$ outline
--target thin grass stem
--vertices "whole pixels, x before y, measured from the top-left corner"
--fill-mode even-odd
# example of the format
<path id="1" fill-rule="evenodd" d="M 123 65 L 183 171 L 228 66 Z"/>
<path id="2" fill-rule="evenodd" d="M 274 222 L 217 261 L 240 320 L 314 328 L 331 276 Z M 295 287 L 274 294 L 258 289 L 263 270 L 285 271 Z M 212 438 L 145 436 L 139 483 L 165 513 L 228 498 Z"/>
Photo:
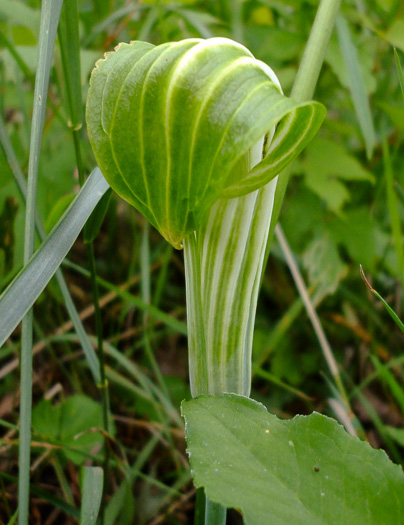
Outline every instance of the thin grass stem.
<path id="1" fill-rule="evenodd" d="M 28 170 L 28 180 L 25 221 L 24 252 L 24 263 L 26 265 L 34 252 L 36 204 L 36 194 L 40 149 L 45 116 L 46 103 L 51 65 L 56 34 L 62 4 L 62 0 L 44 0 L 42 4 L 38 62 L 35 84 Z M 31 423 L 32 413 L 32 350 L 33 334 L 32 330 L 33 312 L 32 307 L 23 319 L 22 326 L 20 399 L 19 478 L 18 486 L 19 510 L 18 521 L 19 525 L 27 525 L 29 518 L 29 486 L 30 464 Z"/>
<path id="2" fill-rule="evenodd" d="M 334 27 L 341 3 L 341 0 L 321 0 L 298 70 L 291 93 L 291 97 L 297 101 L 302 102 L 311 99 L 313 96 L 330 38 Z M 275 231 L 275 227 L 278 221 L 291 171 L 291 167 L 288 167 L 279 178 L 276 190 L 273 214 L 268 240 L 266 254 L 267 259 L 269 252 Z"/>
<path id="3" fill-rule="evenodd" d="M 321 0 L 300 64 L 291 93 L 291 97 L 298 101 L 310 100 L 313 96 L 327 49 L 328 43 L 332 33 L 341 4 L 341 0 Z"/>
<path id="4" fill-rule="evenodd" d="M 337 362 L 322 326 L 319 318 L 310 298 L 306 285 L 295 260 L 291 249 L 288 243 L 280 224 L 278 224 L 275 230 L 276 236 L 284 255 L 299 293 L 311 322 L 326 361 L 341 398 L 345 406 L 349 419 L 352 419 L 352 412 L 350 408 L 349 399 L 342 381 Z"/>
<path id="5" fill-rule="evenodd" d="M 82 106 L 80 66 L 79 21 L 77 0 L 72 0 L 65 4 L 62 13 L 59 35 L 63 70 L 70 117 L 69 123 L 71 127 L 80 187 L 84 184 L 85 177 L 81 151 L 79 131 L 82 125 L 83 110 Z M 110 407 L 108 383 L 105 370 L 105 359 L 101 311 L 99 301 L 99 289 L 97 281 L 97 274 L 94 250 L 93 234 L 87 238 L 86 229 L 84 237 L 90 269 L 90 278 L 95 317 L 97 343 L 99 363 L 99 372 L 100 380 L 98 384 L 101 399 L 103 419 L 103 427 L 106 435 L 109 435 L 109 419 Z M 104 455 L 103 498 L 105 499 L 109 476 L 109 469 L 110 453 L 108 444 L 105 440 L 104 447 Z M 102 505 L 100 515 L 101 524 L 104 524 L 104 505 Z"/>
<path id="6" fill-rule="evenodd" d="M 208 498 L 206 498 L 205 515 L 205 525 L 222 525 L 226 523 L 226 515 L 227 509 L 220 504 L 215 502 Z"/>

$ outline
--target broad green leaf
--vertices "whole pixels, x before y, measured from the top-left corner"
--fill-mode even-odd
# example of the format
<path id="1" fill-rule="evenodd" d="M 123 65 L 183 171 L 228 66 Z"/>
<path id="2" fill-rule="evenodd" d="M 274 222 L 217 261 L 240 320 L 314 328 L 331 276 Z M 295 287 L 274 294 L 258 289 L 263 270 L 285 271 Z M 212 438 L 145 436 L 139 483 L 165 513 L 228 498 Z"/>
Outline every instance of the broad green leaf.
<path id="1" fill-rule="evenodd" d="M 81 485 L 82 501 L 80 519 L 80 525 L 94 525 L 96 524 L 102 498 L 104 474 L 103 469 L 99 467 L 83 467 L 82 472 Z"/>
<path id="2" fill-rule="evenodd" d="M 327 295 L 335 292 L 340 282 L 346 275 L 348 270 L 347 266 L 343 263 L 339 255 L 336 244 L 329 234 L 323 235 L 323 234 L 316 237 L 309 245 L 303 256 L 303 263 L 308 273 L 309 284 L 315 286 L 315 293 L 313 298 L 313 302 L 321 301 Z"/>
<path id="3" fill-rule="evenodd" d="M 228 507 L 234 507 L 242 511 L 245 525 L 262 525 L 268 523 L 272 525 L 389 525 L 404 523 L 404 475 L 401 467 L 392 463 L 384 451 L 372 449 L 369 444 L 349 435 L 336 421 L 316 413 L 306 416 L 297 416 L 290 420 L 281 420 L 267 412 L 264 406 L 250 399 L 232 394 L 218 396 L 205 396 L 182 403 L 182 411 L 185 418 L 188 450 L 195 486 L 204 487 L 208 497 Z"/>
<path id="4" fill-rule="evenodd" d="M 101 448 L 104 441 L 102 433 L 96 430 L 103 428 L 103 418 L 101 405 L 85 395 L 76 395 L 70 397 L 59 404 L 55 405 L 50 401 L 44 399 L 34 407 L 32 417 L 32 427 L 37 435 L 37 439 L 53 443 L 63 447 L 60 451 L 66 457 L 78 465 L 82 464 L 86 458 L 93 450 Z"/>
<path id="5" fill-rule="evenodd" d="M 98 450 L 100 450 L 105 439 L 100 431 L 103 427 L 103 422 L 102 409 L 101 405 L 92 399 L 84 395 L 76 395 L 68 398 L 61 406 L 59 437 L 61 443 L 70 449 L 64 450 L 64 454 L 77 465 L 83 463 L 83 455 L 79 452 L 91 453 L 95 446 Z M 75 453 L 74 449 L 78 450 Z"/>
<path id="6" fill-rule="evenodd" d="M 43 438 L 53 440 L 58 440 L 60 433 L 60 425 L 61 405 L 55 405 L 49 400 L 43 399 L 33 408 L 32 417 L 32 427 L 34 432 L 39 435 L 38 438 L 41 439 Z"/>
<path id="7" fill-rule="evenodd" d="M 388 42 L 402 51 L 404 51 L 404 18 L 397 18 L 392 24 L 385 35 L 385 37 Z"/>
<path id="8" fill-rule="evenodd" d="M 368 207 L 357 207 L 353 209 L 345 212 L 343 217 L 330 222 L 328 226 L 328 230 L 332 237 L 335 243 L 343 245 L 346 251 L 353 260 L 369 269 L 373 269 L 378 257 L 384 258 L 386 253 L 381 251 L 387 249 L 381 242 L 380 235 L 380 231 L 372 212 Z M 380 248 L 380 256 L 378 251 Z"/>
<path id="9" fill-rule="evenodd" d="M 374 182 L 374 178 L 372 174 L 360 165 L 358 160 L 352 156 L 339 144 L 327 139 L 321 138 L 316 138 L 308 147 L 306 156 L 302 164 L 305 175 L 305 183 L 314 193 L 324 199 L 330 209 L 339 215 L 344 205 L 351 198 L 346 187 L 341 181 L 345 180 L 349 181 L 352 180 Z"/>
<path id="10" fill-rule="evenodd" d="M 246 48 L 228 39 L 213 38 L 208 40 L 192 39 L 156 46 L 140 41 L 118 46 L 117 50 L 99 62 L 93 72 L 88 96 L 86 113 L 89 135 L 98 164 L 114 190 L 145 215 L 170 243 L 178 249 L 187 235 L 201 226 L 214 203 L 221 197 L 237 197 L 251 192 L 267 184 L 299 153 L 315 134 L 324 117 L 324 107 L 314 102 L 298 104 L 283 95 L 275 75 L 267 65 L 255 59 Z M 265 159 L 249 173 L 249 151 L 265 138 Z M 275 126 L 281 121 L 274 137 L 271 141 Z"/>
<path id="11" fill-rule="evenodd" d="M 0 317 L 2 321 L 0 325 L 0 347 L 10 335 L 43 290 L 58 268 L 67 254 L 94 208 L 108 188 L 108 184 L 97 167 L 92 173 L 76 198 L 43 244 L 0 297 Z M 100 373 L 96 362 L 91 365 L 96 374 Z"/>

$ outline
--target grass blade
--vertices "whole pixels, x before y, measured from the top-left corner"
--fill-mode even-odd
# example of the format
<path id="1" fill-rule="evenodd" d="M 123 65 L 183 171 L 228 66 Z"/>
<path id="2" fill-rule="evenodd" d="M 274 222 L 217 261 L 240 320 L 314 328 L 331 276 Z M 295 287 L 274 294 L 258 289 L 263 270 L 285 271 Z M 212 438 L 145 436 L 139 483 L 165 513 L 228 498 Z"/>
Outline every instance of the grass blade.
<path id="1" fill-rule="evenodd" d="M 79 339 L 85 355 L 89 363 L 94 363 L 94 366 L 89 365 L 96 383 L 100 383 L 100 377 L 98 359 L 82 323 L 66 283 L 61 269 L 59 268 L 56 273 L 56 278 L 64 300 L 65 305 Z M 18 162 L 13 148 L 7 134 L 4 122 L 0 115 L 0 143 L 3 148 L 17 185 L 24 201 L 25 201 L 27 193 L 26 181 Z M 40 218 L 36 216 L 35 221 L 36 229 L 39 236 L 42 241 L 47 237 Z"/>
<path id="2" fill-rule="evenodd" d="M 374 127 L 367 94 L 363 79 L 361 72 L 360 63 L 356 48 L 353 44 L 348 24 L 345 19 L 340 16 L 337 19 L 336 24 L 341 52 L 348 72 L 349 82 L 352 99 L 359 124 L 366 146 L 367 157 L 370 158 L 376 141 Z"/>
<path id="3" fill-rule="evenodd" d="M 149 41 L 151 32 L 160 15 L 160 11 L 159 6 L 152 6 L 149 10 L 141 27 L 139 31 L 138 39 L 142 41 Z"/>
<path id="4" fill-rule="evenodd" d="M 103 487 L 103 479 L 104 475 L 103 470 L 99 467 L 83 467 L 82 474 L 82 503 L 80 521 L 80 525 L 92 525 L 96 523 L 102 497 Z"/>
<path id="5" fill-rule="evenodd" d="M 109 291 L 115 292 L 118 297 L 130 304 L 132 304 L 152 317 L 158 320 L 176 332 L 187 336 L 187 327 L 185 323 L 175 318 L 153 305 L 146 303 L 139 297 L 125 290 L 123 290 L 117 286 L 97 276 L 97 283 L 103 288 Z M 73 269 L 82 275 L 88 278 L 91 274 L 89 272 L 78 265 L 66 260 L 65 265 Z"/>
<path id="6" fill-rule="evenodd" d="M 352 412 L 350 408 L 349 399 L 342 381 L 338 365 L 319 318 L 313 305 L 303 278 L 295 261 L 293 255 L 286 238 L 280 225 L 277 225 L 275 230 L 277 238 L 282 250 L 294 280 L 299 293 L 311 322 L 322 351 L 332 376 L 348 420 L 352 420 L 348 415 Z"/>
<path id="7" fill-rule="evenodd" d="M 0 317 L 2 321 L 0 328 L 0 345 L 2 345 L 43 290 L 61 263 L 74 242 L 92 211 L 109 187 L 100 171 L 97 167 L 92 173 L 76 198 L 55 227 L 47 239 L 31 259 L 29 263 L 18 275 L 0 297 Z M 91 368 L 95 367 L 97 372 L 93 369 L 93 373 L 99 373 L 97 363 L 90 363 Z"/>
<path id="8" fill-rule="evenodd" d="M 24 250 L 24 264 L 26 265 L 33 254 L 35 237 L 36 194 L 39 159 L 45 116 L 49 79 L 57 30 L 62 4 L 62 0 L 53 1 L 45 0 L 42 5 L 40 31 L 38 50 L 38 62 L 35 81 L 34 99 L 30 141 L 30 147 L 28 169 L 28 180 L 25 221 Z M 21 391 L 20 413 L 19 468 L 18 496 L 19 500 L 19 525 L 27 525 L 29 517 L 29 488 L 32 394 L 32 367 L 33 311 L 27 307 L 22 325 L 21 352 L 20 362 L 21 374 L 20 378 Z M 24 295 L 25 289 L 20 291 Z"/>
<path id="9" fill-rule="evenodd" d="M 322 0 L 320 4 L 300 63 L 291 94 L 291 97 L 298 102 L 310 99 L 313 95 L 324 59 L 327 48 L 334 26 L 337 15 L 341 4 L 341 0 Z M 269 253 L 282 205 L 291 171 L 290 168 L 286 168 L 279 179 L 276 190 L 271 224 L 268 239 L 265 257 L 264 266 L 265 268 Z"/>
<path id="10" fill-rule="evenodd" d="M 0 44 L 7 48 L 10 53 L 18 65 L 21 70 L 27 78 L 30 78 L 32 74 L 30 70 L 16 49 L 8 39 L 3 32 L 0 32 Z"/>
<path id="11" fill-rule="evenodd" d="M 14 525 L 17 521 L 18 513 L 18 509 L 13 515 L 9 521 L 8 521 L 7 525 Z"/>
<path id="12" fill-rule="evenodd" d="M 80 69 L 80 55 L 79 32 L 78 11 L 77 0 L 70 0 L 69 2 L 65 2 L 62 10 L 58 33 L 60 46 L 63 70 L 66 84 L 66 90 L 69 108 L 70 116 L 69 126 L 74 130 L 82 128 L 83 116 Z"/>
<path id="13" fill-rule="evenodd" d="M 369 290 L 382 302 L 386 309 L 389 314 L 401 331 L 404 333 L 404 325 L 403 323 L 395 312 L 388 304 L 378 292 L 371 286 L 364 273 L 362 266 L 360 266 L 360 268 L 361 276 Z"/>
<path id="14" fill-rule="evenodd" d="M 404 391 L 402 387 L 398 382 L 391 371 L 375 356 L 370 356 L 373 364 L 379 375 L 381 379 L 389 388 L 396 401 L 399 406 L 402 413 L 404 413 Z"/>

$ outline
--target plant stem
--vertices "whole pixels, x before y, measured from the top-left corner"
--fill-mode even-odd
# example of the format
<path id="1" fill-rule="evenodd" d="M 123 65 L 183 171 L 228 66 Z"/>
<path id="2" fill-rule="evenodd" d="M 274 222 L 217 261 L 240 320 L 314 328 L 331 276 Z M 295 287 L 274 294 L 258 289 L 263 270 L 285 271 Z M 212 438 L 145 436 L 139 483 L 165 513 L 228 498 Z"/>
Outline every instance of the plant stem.
<path id="1" fill-rule="evenodd" d="M 206 225 L 198 231 L 184 239 L 184 253 L 187 299 L 187 312 L 189 343 L 189 360 L 191 391 L 193 396 L 231 392 L 248 396 L 250 392 L 252 340 L 254 323 L 260 279 L 264 258 L 266 241 L 269 229 L 276 183 L 276 178 L 262 189 L 236 199 L 220 199 L 212 208 Z M 205 525 L 224 525 L 226 521 L 226 508 L 206 497 L 205 514 Z M 251 150 L 251 167 L 262 159 L 262 142 Z"/>
<path id="2" fill-rule="evenodd" d="M 251 384 L 251 359 L 253 331 L 259 285 L 276 183 L 276 179 L 262 189 L 237 199 L 220 199 L 211 210 L 206 227 L 184 239 L 184 251 L 187 297 L 187 311 L 189 342 L 189 360 L 191 392 L 194 397 L 203 394 L 218 394 L 229 392 L 249 396 Z"/>
<path id="3" fill-rule="evenodd" d="M 61 52 L 62 64 L 70 117 L 69 125 L 71 126 L 80 186 L 84 184 L 85 178 L 80 143 L 80 131 L 82 124 L 83 113 L 82 106 L 80 68 L 80 54 L 78 4 L 77 0 L 71 0 L 70 2 L 66 2 L 62 11 L 61 21 L 59 29 L 59 37 Z M 100 391 L 103 419 L 103 428 L 106 435 L 110 432 L 109 423 L 110 404 L 108 383 L 105 371 L 105 358 L 101 312 L 99 301 L 99 289 L 97 281 L 97 274 L 94 250 L 93 234 L 87 236 L 85 230 L 84 237 L 90 269 L 90 277 L 95 317 L 98 355 L 99 359 L 99 374 L 100 380 L 97 385 Z M 110 452 L 106 436 L 104 442 L 104 456 L 103 467 L 104 471 L 103 484 L 103 497 L 105 501 L 109 475 Z M 104 504 L 100 513 L 100 523 L 104 524 Z"/>
<path id="4" fill-rule="evenodd" d="M 24 264 L 27 264 L 34 251 L 35 229 L 36 193 L 40 148 L 41 144 L 51 64 L 59 17 L 62 4 L 61 0 L 54 2 L 50 0 L 44 0 L 42 5 L 37 74 L 35 84 L 28 171 L 28 181 L 25 222 L 24 255 Z M 19 464 L 19 477 L 18 488 L 19 510 L 18 521 L 19 525 L 27 525 L 29 516 L 29 486 L 30 464 L 31 423 L 32 411 L 32 344 L 33 336 L 32 332 L 33 312 L 31 308 L 23 320 L 22 325 L 20 401 Z"/>
<path id="5" fill-rule="evenodd" d="M 150 226 L 148 221 L 145 221 L 142 236 L 140 256 L 141 276 L 141 289 L 142 299 L 147 305 L 152 303 L 150 272 L 150 253 L 149 238 Z M 169 400 L 170 394 L 162 373 L 153 351 L 149 328 L 149 324 L 150 314 L 144 310 L 143 315 L 144 350 L 153 372 L 161 389 L 162 394 Z M 169 431 L 170 421 L 169 415 L 159 408 L 157 412 L 164 430 L 165 436 L 170 445 L 171 450 L 175 450 L 172 433 Z M 173 456 L 178 470 L 180 467 L 177 458 Z"/>
<path id="6" fill-rule="evenodd" d="M 313 96 L 329 41 L 333 30 L 341 2 L 341 0 L 321 0 L 297 74 L 292 90 L 291 95 L 296 101 L 301 102 L 311 99 Z M 269 233 L 266 254 L 267 259 L 272 241 L 276 225 L 278 221 L 281 209 L 290 175 L 292 169 L 288 168 L 281 175 L 276 190 L 273 214 L 273 219 Z"/>
<path id="7" fill-rule="evenodd" d="M 108 381 L 105 372 L 105 357 L 103 339 L 102 326 L 101 311 L 99 303 L 99 290 L 96 278 L 97 277 L 93 241 L 86 243 L 88 257 L 90 265 L 90 272 L 96 328 L 97 340 L 97 345 L 99 361 L 100 379 L 98 386 L 101 395 L 101 399 L 103 419 L 103 427 L 106 434 L 109 434 L 109 417 L 110 407 Z M 105 497 L 108 486 L 108 477 L 110 457 L 110 452 L 106 435 L 104 438 L 104 448 L 103 469 L 104 473 L 103 482 L 103 493 L 102 497 L 105 502 Z M 100 523 L 104 524 L 104 506 L 102 504 L 100 514 Z"/>
<path id="8" fill-rule="evenodd" d="M 86 243 L 88 256 L 90 267 L 90 276 L 92 289 L 95 318 L 98 354 L 99 358 L 100 378 L 100 383 L 98 386 L 101 391 L 103 418 L 103 424 L 105 432 L 109 433 L 109 421 L 108 417 L 109 409 L 109 399 L 106 375 L 105 374 L 105 355 L 103 345 L 102 325 L 101 312 L 99 304 L 99 288 L 98 288 L 94 251 L 93 243 L 92 242 Z"/>
<path id="9" fill-rule="evenodd" d="M 345 406 L 346 416 L 348 420 L 352 420 L 352 413 L 350 410 L 349 399 L 342 381 L 337 363 L 330 345 L 321 324 L 316 311 L 313 305 L 302 277 L 286 238 L 279 223 L 276 228 L 276 233 L 277 239 L 281 247 L 294 280 L 307 312 L 329 368 L 342 400 Z"/>
<path id="10" fill-rule="evenodd" d="M 325 55 L 330 37 L 332 33 L 340 6 L 342 0 L 321 0 L 305 49 L 296 77 L 291 93 L 291 97 L 300 102 L 313 98 L 313 96 Z"/>
<path id="11" fill-rule="evenodd" d="M 213 501 L 206 497 L 205 516 L 205 525 L 222 525 L 226 523 L 226 508 L 219 504 Z"/>

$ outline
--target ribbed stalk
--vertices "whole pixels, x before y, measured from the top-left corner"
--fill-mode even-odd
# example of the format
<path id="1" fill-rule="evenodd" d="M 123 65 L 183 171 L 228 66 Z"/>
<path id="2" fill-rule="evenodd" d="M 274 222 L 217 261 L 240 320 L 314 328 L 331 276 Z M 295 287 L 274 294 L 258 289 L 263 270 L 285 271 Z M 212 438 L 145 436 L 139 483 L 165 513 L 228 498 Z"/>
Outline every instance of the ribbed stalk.
<path id="1" fill-rule="evenodd" d="M 193 396 L 231 392 L 249 396 L 250 391 L 252 338 L 259 284 L 262 270 L 266 240 L 270 225 L 276 179 L 263 188 L 240 198 L 219 200 L 212 208 L 205 227 L 184 239 L 184 250 L 187 296 L 187 309 L 189 341 L 189 360 L 191 391 Z M 261 142 L 251 151 L 251 167 L 261 161 L 262 149 Z"/>
<path id="2" fill-rule="evenodd" d="M 205 229 L 184 240 L 184 248 L 188 308 L 189 358 L 191 390 L 193 396 L 229 392 L 249 395 L 251 379 L 251 355 L 253 330 L 259 285 L 267 236 L 270 225 L 276 179 L 262 189 L 241 198 L 219 201 L 212 209 Z"/>
<path id="3" fill-rule="evenodd" d="M 276 178 L 262 189 L 240 198 L 219 200 L 213 207 L 205 227 L 184 240 L 184 253 L 186 282 L 190 383 L 193 396 L 231 392 L 248 396 L 250 392 L 252 340 L 259 285 L 265 252 L 266 241 L 270 225 L 276 182 Z M 226 520 L 226 509 L 206 497 L 205 525 L 223 525 Z M 251 151 L 251 168 L 262 159 L 262 142 Z"/>

